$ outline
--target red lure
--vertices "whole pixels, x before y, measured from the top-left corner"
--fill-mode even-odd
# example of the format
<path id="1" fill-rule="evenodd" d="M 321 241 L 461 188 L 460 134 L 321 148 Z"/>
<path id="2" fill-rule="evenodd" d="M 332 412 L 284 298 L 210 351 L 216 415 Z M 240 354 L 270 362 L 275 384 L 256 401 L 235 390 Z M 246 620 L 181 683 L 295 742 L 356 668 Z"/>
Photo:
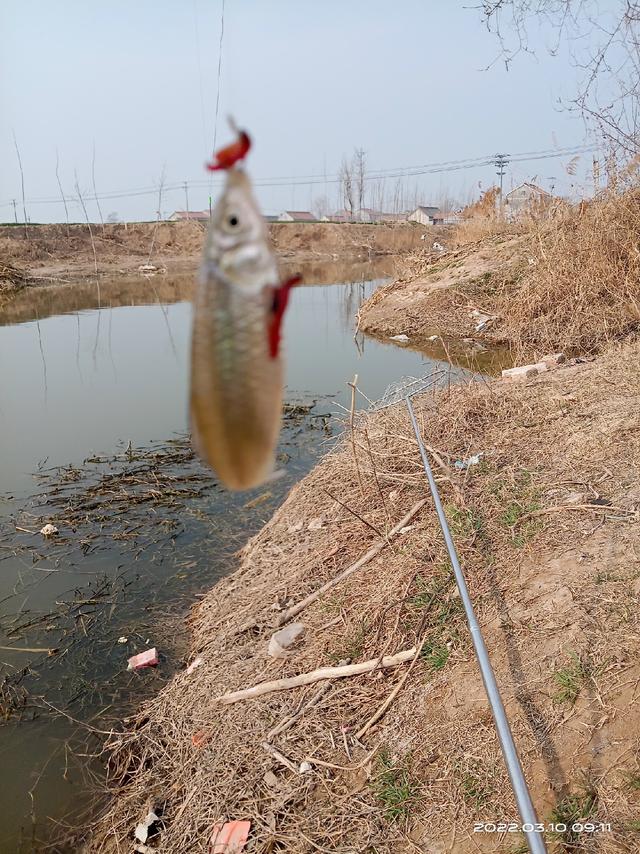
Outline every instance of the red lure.
<path id="1" fill-rule="evenodd" d="M 251 139 L 245 131 L 240 130 L 238 138 L 235 142 L 213 154 L 215 158 L 213 162 L 206 164 L 206 168 L 210 171 L 224 170 L 232 168 L 237 162 L 245 158 L 251 147 Z"/>

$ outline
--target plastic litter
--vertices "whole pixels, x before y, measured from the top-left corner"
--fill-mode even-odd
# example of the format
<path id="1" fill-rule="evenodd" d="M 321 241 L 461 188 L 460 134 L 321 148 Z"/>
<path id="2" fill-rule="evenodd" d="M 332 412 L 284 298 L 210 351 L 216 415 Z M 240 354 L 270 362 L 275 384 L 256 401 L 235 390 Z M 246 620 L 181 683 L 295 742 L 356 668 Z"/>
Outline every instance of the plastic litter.
<path id="1" fill-rule="evenodd" d="M 57 527 L 50 523 L 46 523 L 40 531 L 40 534 L 46 537 L 56 536 L 59 532 Z"/>
<path id="2" fill-rule="evenodd" d="M 128 670 L 136 670 L 148 667 L 156 666 L 159 662 L 157 651 L 155 647 L 133 656 L 128 659 Z"/>
<path id="3" fill-rule="evenodd" d="M 142 843 L 146 843 L 149 835 L 149 829 L 159 818 L 153 810 L 150 810 L 144 820 L 136 826 L 134 833 L 135 838 Z"/>
<path id="4" fill-rule="evenodd" d="M 405 334 L 400 334 L 396 335 L 390 336 L 390 340 L 401 342 L 407 342 L 409 341 L 409 337 Z"/>
<path id="5" fill-rule="evenodd" d="M 454 468 L 461 470 L 465 470 L 474 465 L 477 465 L 481 460 L 485 452 L 479 452 L 479 453 L 468 458 L 464 460 L 458 460 L 454 462 Z"/>
<path id="6" fill-rule="evenodd" d="M 209 850 L 210 854 L 240 854 L 244 848 L 247 841 L 251 825 L 249 821 L 232 821 L 224 824 L 217 823 L 213 826 L 209 844 Z"/>
<path id="7" fill-rule="evenodd" d="M 301 639 L 305 632 L 305 628 L 303 623 L 295 622 L 278 631 L 271 637 L 268 648 L 268 654 L 274 658 L 286 658 L 290 654 L 289 650 L 297 641 Z"/>

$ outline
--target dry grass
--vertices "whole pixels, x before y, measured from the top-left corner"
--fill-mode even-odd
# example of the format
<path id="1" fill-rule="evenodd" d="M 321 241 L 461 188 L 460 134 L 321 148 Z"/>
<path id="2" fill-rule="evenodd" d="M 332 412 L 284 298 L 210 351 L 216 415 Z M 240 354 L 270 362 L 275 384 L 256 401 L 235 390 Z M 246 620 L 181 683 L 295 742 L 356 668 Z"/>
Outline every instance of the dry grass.
<path id="1" fill-rule="evenodd" d="M 132 831 L 152 800 L 161 815 L 159 833 L 150 843 L 168 854 L 203 851 L 213 822 L 233 818 L 252 820 L 249 852 L 393 852 L 422 850 L 503 851 L 512 839 L 472 833 L 473 821 L 517 818 L 437 521 L 427 510 L 377 558 L 300 614 L 307 630 L 303 645 L 284 663 L 269 659 L 265 650 L 281 609 L 305 596 L 365 552 L 378 538 L 372 529 L 387 530 L 425 493 L 425 482 L 407 414 L 402 406 L 359 418 L 355 431 L 356 466 L 351 442 L 341 443 L 292 493 L 267 526 L 243 548 L 239 569 L 213 589 L 193 614 L 193 653 L 205 661 L 191 676 L 184 671 L 113 738 L 106 751 L 113 802 L 95 832 L 89 851 L 132 851 Z M 442 494 L 541 817 L 570 814 L 587 785 L 591 820 L 612 822 L 612 832 L 583 840 L 581 851 L 635 851 L 634 821 L 640 720 L 632 702 L 639 677 L 640 625 L 635 579 L 640 573 L 639 505 L 640 441 L 635 425 L 640 402 L 639 345 L 611 353 L 597 362 L 564 369 L 525 386 L 471 386 L 416 399 L 417 414 L 427 441 L 446 463 L 483 450 L 482 463 L 463 474 L 439 470 Z M 306 704 L 318 689 L 314 685 L 225 706 L 214 701 L 220 694 L 280 676 L 290 676 L 346 659 L 360 662 L 422 643 L 423 651 L 380 721 L 358 740 L 357 734 L 400 684 L 408 665 L 332 683 L 323 698 L 271 741 L 294 765 L 307 760 L 313 769 L 302 775 L 284 767 L 260 747 L 271 730 Z M 555 675 L 574 655 L 590 664 L 573 687 L 571 701 L 558 701 Z M 555 850 L 571 850 L 572 840 L 558 839 Z"/>
<path id="2" fill-rule="evenodd" d="M 456 231 L 458 241 L 467 241 L 443 255 L 425 250 L 408 255 L 399 271 L 399 282 L 365 303 L 361 310 L 362 328 L 392 334 L 399 329 L 419 335 L 437 331 L 444 335 L 474 334 L 474 322 L 469 312 L 474 306 L 499 317 L 479 338 L 509 346 L 519 359 L 531 360 L 546 353 L 560 351 L 570 354 L 599 354 L 608 343 L 620 340 L 640 327 L 640 253 L 637 246 L 640 229 L 640 189 L 637 185 L 620 192 L 608 192 L 591 202 L 572 205 L 560 202 L 540 210 L 512 225 L 491 216 L 475 216 L 463 222 Z"/>

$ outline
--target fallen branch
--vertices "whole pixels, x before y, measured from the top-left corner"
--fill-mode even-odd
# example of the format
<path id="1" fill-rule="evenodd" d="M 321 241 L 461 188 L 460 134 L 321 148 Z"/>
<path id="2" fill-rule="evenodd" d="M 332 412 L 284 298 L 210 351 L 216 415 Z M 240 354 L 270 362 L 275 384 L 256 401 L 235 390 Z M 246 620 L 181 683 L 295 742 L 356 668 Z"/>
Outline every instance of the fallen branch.
<path id="1" fill-rule="evenodd" d="M 331 579 L 322 586 L 286 611 L 278 618 L 277 625 L 281 626 L 296 616 L 310 604 L 332 588 L 348 577 L 378 554 L 387 545 L 392 537 L 400 532 L 427 502 L 426 498 L 417 502 L 413 507 L 388 534 L 386 538 L 381 540 L 356 562 L 348 567 L 338 575 Z"/>
<path id="2" fill-rule="evenodd" d="M 356 734 L 356 739 L 361 739 L 372 726 L 382 717 L 401 689 L 408 678 L 423 648 L 427 638 L 426 634 L 422 641 L 415 651 L 415 655 L 406 672 L 386 699 L 378 708 L 365 724 Z"/>
<path id="3" fill-rule="evenodd" d="M 328 679 L 335 679 L 359 675 L 380 668 L 394 667 L 412 659 L 416 654 L 418 648 L 414 647 L 389 656 L 355 664 L 322 668 L 296 676 L 260 683 L 252 687 L 220 696 L 215 700 L 224 704 L 230 704 L 241 700 L 254 698 L 269 693 L 286 690 Z"/>

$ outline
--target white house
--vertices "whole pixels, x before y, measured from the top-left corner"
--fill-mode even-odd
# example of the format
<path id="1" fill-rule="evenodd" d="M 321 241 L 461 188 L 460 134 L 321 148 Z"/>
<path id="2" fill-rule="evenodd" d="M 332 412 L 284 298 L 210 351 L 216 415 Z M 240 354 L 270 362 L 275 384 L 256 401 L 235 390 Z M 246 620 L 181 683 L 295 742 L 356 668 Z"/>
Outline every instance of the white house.
<path id="1" fill-rule="evenodd" d="M 406 218 L 411 222 L 417 222 L 423 225 L 433 225 L 439 213 L 439 208 L 435 206 L 419 206 Z"/>
<path id="2" fill-rule="evenodd" d="M 506 219 L 515 219 L 531 208 L 536 207 L 543 206 L 551 202 L 553 198 L 551 194 L 533 183 L 525 182 L 512 190 L 504 196 L 504 211 Z"/>
<path id="3" fill-rule="evenodd" d="M 316 218 L 310 211 L 283 211 L 278 218 L 280 222 L 315 222 Z"/>
<path id="4" fill-rule="evenodd" d="M 210 217 L 208 211 L 191 211 L 177 210 L 169 218 L 170 221 L 184 221 L 188 220 L 201 221 L 208 221 Z"/>

